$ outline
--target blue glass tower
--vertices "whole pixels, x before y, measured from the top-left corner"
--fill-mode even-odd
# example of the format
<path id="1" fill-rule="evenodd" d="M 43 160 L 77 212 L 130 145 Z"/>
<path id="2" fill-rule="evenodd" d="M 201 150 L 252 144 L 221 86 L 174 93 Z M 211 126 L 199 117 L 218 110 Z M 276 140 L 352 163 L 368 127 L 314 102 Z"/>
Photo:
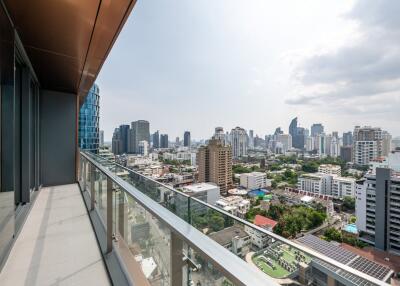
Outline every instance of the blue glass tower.
<path id="1" fill-rule="evenodd" d="M 79 115 L 79 131 L 78 138 L 79 146 L 81 150 L 86 150 L 92 152 L 97 153 L 99 148 L 99 90 L 98 85 L 94 84 L 89 91 L 84 103 L 81 107 Z"/>

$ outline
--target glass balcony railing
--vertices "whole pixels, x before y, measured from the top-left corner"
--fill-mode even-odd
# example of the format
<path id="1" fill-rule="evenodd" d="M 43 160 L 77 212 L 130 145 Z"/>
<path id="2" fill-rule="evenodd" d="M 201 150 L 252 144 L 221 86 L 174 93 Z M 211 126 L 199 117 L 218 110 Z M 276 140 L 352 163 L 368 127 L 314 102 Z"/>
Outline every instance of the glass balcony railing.
<path id="1" fill-rule="evenodd" d="M 82 190 L 90 195 L 89 208 L 98 212 L 107 233 L 106 243 L 108 252 L 114 247 L 118 250 L 130 277 L 141 285 L 279 285 L 387 285 L 393 272 L 388 268 L 381 269 L 378 274 L 369 268 L 379 267 L 369 263 L 364 270 L 357 261 L 360 257 L 347 252 L 339 253 L 333 249 L 331 255 L 322 255 L 320 251 L 327 253 L 327 245 L 311 238 L 304 237 L 298 242 L 286 239 L 272 232 L 248 222 L 220 209 L 140 174 L 109 160 L 90 153 L 81 153 L 79 179 Z"/>

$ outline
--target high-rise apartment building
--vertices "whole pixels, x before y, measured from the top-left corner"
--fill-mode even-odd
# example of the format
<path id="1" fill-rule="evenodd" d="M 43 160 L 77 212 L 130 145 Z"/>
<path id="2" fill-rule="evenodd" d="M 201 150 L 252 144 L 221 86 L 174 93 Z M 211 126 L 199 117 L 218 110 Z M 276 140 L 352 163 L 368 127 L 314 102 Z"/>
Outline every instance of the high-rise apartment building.
<path id="1" fill-rule="evenodd" d="M 282 147 L 282 153 L 285 154 L 288 150 L 292 149 L 292 136 L 289 134 L 277 134 L 279 135 L 275 135 L 275 141 L 280 144 L 277 145 Z"/>
<path id="2" fill-rule="evenodd" d="M 386 131 L 382 131 L 381 128 L 365 127 L 356 126 L 353 135 L 353 163 L 360 165 L 368 165 L 370 161 L 379 158 L 388 154 L 387 148 L 388 149 L 386 141 L 391 141 L 388 139 L 390 135 Z"/>
<path id="3" fill-rule="evenodd" d="M 184 147 L 190 147 L 191 145 L 191 135 L 190 131 L 185 131 L 184 134 Z"/>
<path id="4" fill-rule="evenodd" d="M 98 86 L 95 83 L 90 89 L 86 98 L 83 104 L 80 109 L 79 114 L 79 124 L 78 135 L 79 149 L 89 151 L 94 153 L 98 153 L 99 145 L 99 99 L 100 99 Z"/>
<path id="5" fill-rule="evenodd" d="M 343 135 L 343 146 L 352 146 L 353 142 L 353 135 L 351 131 L 347 132 L 344 132 Z"/>
<path id="6" fill-rule="evenodd" d="M 217 184 L 220 188 L 222 194 L 226 194 L 228 190 L 232 187 L 232 151 L 231 146 L 223 144 L 221 140 L 215 139 L 211 139 L 207 146 L 203 146 L 199 148 L 197 157 L 199 172 L 199 182 L 211 182 Z"/>
<path id="7" fill-rule="evenodd" d="M 160 137 L 160 148 L 168 148 L 169 145 L 168 134 L 161 134 Z"/>
<path id="8" fill-rule="evenodd" d="M 314 137 L 316 136 L 324 133 L 324 126 L 320 123 L 316 123 L 311 126 L 311 136 Z"/>
<path id="9" fill-rule="evenodd" d="M 362 234 L 359 238 L 377 247 L 376 248 L 396 254 L 400 254 L 400 177 L 395 175 L 389 168 L 376 168 L 376 174 L 367 174 L 362 181 L 357 182 L 356 193 L 356 205 L 357 229 Z"/>
<path id="10" fill-rule="evenodd" d="M 392 137 L 387 131 L 383 131 L 382 136 L 382 156 L 383 156 L 387 157 L 392 149 L 391 146 L 392 141 Z"/>
<path id="11" fill-rule="evenodd" d="M 158 129 L 152 136 L 153 148 L 156 148 L 154 149 L 160 148 L 160 137 Z"/>
<path id="12" fill-rule="evenodd" d="M 341 160 L 342 160 L 347 163 L 352 161 L 352 146 L 341 146 L 340 149 L 340 156 Z"/>
<path id="13" fill-rule="evenodd" d="M 148 154 L 149 144 L 146 140 L 143 140 L 138 143 L 138 154 L 145 156 L 149 155 Z"/>
<path id="14" fill-rule="evenodd" d="M 247 152 L 248 140 L 246 131 L 243 128 L 237 127 L 233 129 L 232 129 L 230 134 L 230 138 L 231 142 L 230 143 L 232 147 L 232 154 L 233 158 L 238 158 L 243 157 L 247 155 Z"/>

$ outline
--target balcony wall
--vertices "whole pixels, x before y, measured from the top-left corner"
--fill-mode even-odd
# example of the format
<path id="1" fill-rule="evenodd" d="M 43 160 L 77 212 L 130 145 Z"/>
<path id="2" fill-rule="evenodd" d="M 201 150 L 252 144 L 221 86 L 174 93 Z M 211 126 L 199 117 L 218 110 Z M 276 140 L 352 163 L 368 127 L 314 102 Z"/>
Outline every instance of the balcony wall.
<path id="1" fill-rule="evenodd" d="M 47 90 L 42 90 L 40 94 L 40 118 L 41 142 L 40 146 L 41 160 L 41 179 L 43 186 L 59 185 L 72 183 L 76 181 L 76 151 L 77 135 L 76 131 L 77 121 L 77 97 L 75 94 L 59 92 Z"/>

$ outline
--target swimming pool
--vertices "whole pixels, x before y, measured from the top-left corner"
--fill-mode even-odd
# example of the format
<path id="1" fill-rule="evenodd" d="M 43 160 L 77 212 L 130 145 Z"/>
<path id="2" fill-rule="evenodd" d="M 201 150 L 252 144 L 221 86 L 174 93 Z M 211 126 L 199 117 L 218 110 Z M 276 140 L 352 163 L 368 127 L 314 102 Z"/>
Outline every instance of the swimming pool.
<path id="1" fill-rule="evenodd" d="M 355 234 L 359 233 L 358 232 L 356 224 L 349 224 L 345 225 L 343 229 L 347 232 Z"/>
<path id="2" fill-rule="evenodd" d="M 268 191 L 267 190 L 259 189 L 254 189 L 256 190 L 249 191 L 247 194 L 248 196 L 253 197 L 262 197 L 268 193 Z"/>

